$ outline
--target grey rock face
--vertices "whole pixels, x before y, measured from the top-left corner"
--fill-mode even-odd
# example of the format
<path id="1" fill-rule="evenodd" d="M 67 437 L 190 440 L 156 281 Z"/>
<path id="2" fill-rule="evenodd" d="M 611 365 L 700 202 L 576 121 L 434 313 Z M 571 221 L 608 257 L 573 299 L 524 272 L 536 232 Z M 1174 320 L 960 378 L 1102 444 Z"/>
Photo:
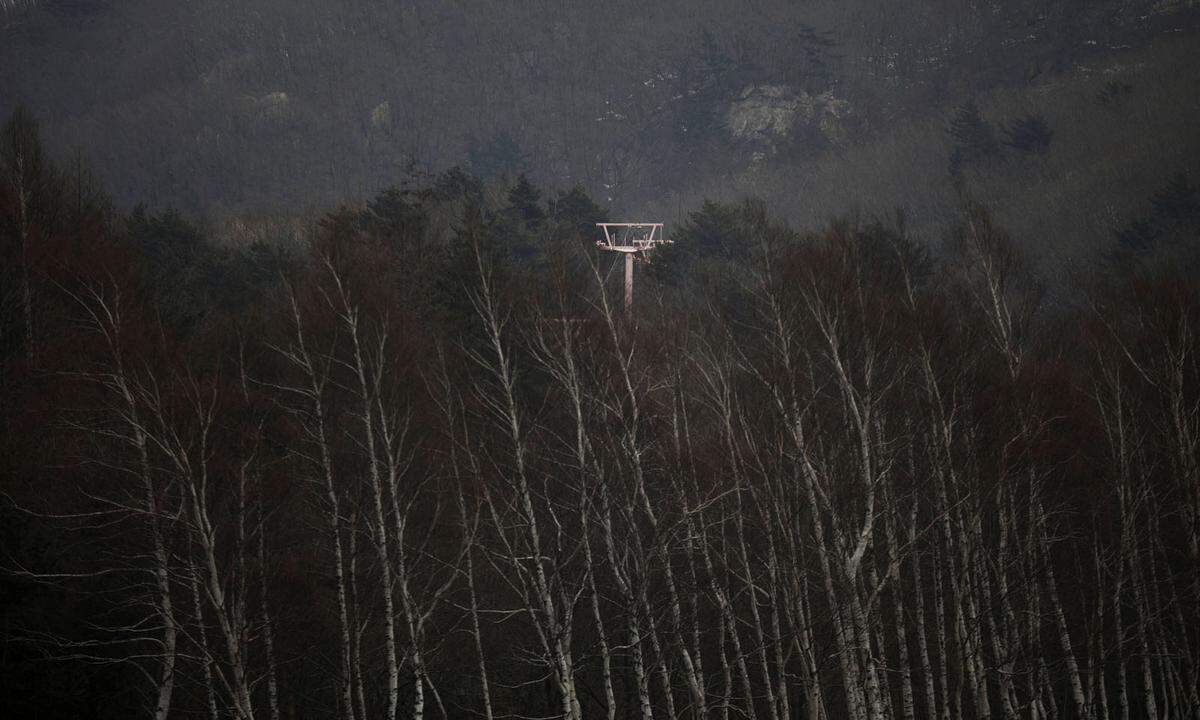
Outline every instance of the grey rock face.
<path id="1" fill-rule="evenodd" d="M 731 103 L 725 118 L 726 128 L 734 140 L 765 146 L 772 151 L 792 137 L 800 127 L 815 126 L 826 139 L 833 143 L 841 143 L 845 138 L 845 131 L 841 121 L 851 113 L 849 103 L 828 92 L 815 95 L 784 85 L 752 85 L 745 88 L 736 100 Z"/>

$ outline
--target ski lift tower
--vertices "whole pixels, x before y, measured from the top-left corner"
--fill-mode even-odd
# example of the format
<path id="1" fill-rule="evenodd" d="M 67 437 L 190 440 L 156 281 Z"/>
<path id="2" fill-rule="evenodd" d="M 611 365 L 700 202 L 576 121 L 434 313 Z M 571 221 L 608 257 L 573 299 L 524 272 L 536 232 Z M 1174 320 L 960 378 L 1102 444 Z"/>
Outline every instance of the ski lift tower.
<path id="1" fill-rule="evenodd" d="M 596 223 L 603 232 L 605 239 L 597 241 L 597 246 L 603 250 L 625 254 L 625 309 L 627 314 L 632 314 L 633 290 L 633 265 L 635 257 L 649 263 L 649 253 L 655 246 L 667 242 L 663 237 L 663 223 Z"/>

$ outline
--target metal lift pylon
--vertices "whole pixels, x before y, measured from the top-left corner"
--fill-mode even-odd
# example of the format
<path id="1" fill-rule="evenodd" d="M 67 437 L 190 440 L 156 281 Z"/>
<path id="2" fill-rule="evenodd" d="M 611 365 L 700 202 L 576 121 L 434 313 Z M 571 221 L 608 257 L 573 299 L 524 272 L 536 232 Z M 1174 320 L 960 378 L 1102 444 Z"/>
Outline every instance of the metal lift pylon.
<path id="1" fill-rule="evenodd" d="M 624 222 L 622 223 L 596 223 L 604 235 L 604 240 L 597 240 L 597 246 L 603 250 L 621 253 L 625 255 L 624 284 L 625 310 L 628 316 L 632 314 L 634 273 L 633 267 L 635 258 L 648 262 L 650 251 L 658 245 L 667 242 L 663 237 L 663 223 L 642 223 Z"/>

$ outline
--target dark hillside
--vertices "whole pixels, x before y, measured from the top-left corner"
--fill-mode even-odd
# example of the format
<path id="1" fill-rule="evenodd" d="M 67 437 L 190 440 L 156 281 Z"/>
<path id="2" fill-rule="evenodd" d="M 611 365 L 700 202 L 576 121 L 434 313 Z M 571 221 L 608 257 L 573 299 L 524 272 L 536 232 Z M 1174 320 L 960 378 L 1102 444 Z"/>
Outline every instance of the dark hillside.
<path id="1" fill-rule="evenodd" d="M 35 109 L 57 146 L 83 148 L 121 205 L 172 206 L 217 218 L 232 214 L 277 213 L 370 196 L 414 166 L 435 172 L 459 164 L 485 177 L 522 172 L 562 189 L 580 184 L 621 213 L 649 212 L 672 222 L 701 196 L 771 195 L 778 210 L 805 224 L 853 209 L 845 197 L 866 198 L 869 211 L 903 204 L 917 222 L 944 232 L 951 142 L 941 133 L 961 104 L 975 100 L 999 132 L 1030 113 L 1044 118 L 1055 136 L 1039 165 L 1021 161 L 969 169 L 1018 229 L 1051 225 L 1063 239 L 1052 251 L 1074 256 L 1107 221 L 1123 222 L 1126 205 L 1152 193 L 1174 171 L 1194 163 L 1195 77 L 1198 8 L 1191 2 L 1032 0 L 991 5 L 926 0 L 902 3 L 833 2 L 493 3 L 419 0 L 401 5 L 373 0 L 161 3 L 150 0 L 9 0 L 0 12 L 0 115 L 22 102 Z M 1149 168 L 1170 163 L 1162 177 L 1149 177 Z M 1154 136 L 1154 148 L 1137 141 L 1138 134 Z M 1106 92 L 1114 93 L 1110 104 L 1092 102 Z"/>

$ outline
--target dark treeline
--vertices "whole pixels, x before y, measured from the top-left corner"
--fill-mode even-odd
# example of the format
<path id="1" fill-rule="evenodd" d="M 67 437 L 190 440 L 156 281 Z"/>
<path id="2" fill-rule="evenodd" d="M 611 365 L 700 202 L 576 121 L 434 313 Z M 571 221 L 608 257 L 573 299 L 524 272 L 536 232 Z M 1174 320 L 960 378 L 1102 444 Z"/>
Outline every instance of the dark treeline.
<path id="1" fill-rule="evenodd" d="M 83 170 L 51 163 L 28 116 L 18 112 L 4 128 L 0 150 L 0 475 L 3 479 L 0 693 L 7 717 L 408 718 L 959 718 L 1187 718 L 1200 707 L 1200 292 L 1196 285 L 1196 192 L 1185 177 L 1171 183 L 1178 222 L 1133 244 L 1113 238 L 1104 271 L 1044 290 L 982 204 L 966 197 L 956 230 L 933 250 L 907 233 L 903 222 L 840 221 L 813 233 L 776 223 L 758 201 L 697 208 L 651 265 L 639 265 L 635 313 L 626 317 L 611 259 L 593 250 L 594 223 L 606 215 L 583 191 L 545 192 L 523 178 L 488 185 L 458 170 L 412 180 L 301 228 L 281 225 L 219 243 L 178 213 L 116 212 Z"/>

